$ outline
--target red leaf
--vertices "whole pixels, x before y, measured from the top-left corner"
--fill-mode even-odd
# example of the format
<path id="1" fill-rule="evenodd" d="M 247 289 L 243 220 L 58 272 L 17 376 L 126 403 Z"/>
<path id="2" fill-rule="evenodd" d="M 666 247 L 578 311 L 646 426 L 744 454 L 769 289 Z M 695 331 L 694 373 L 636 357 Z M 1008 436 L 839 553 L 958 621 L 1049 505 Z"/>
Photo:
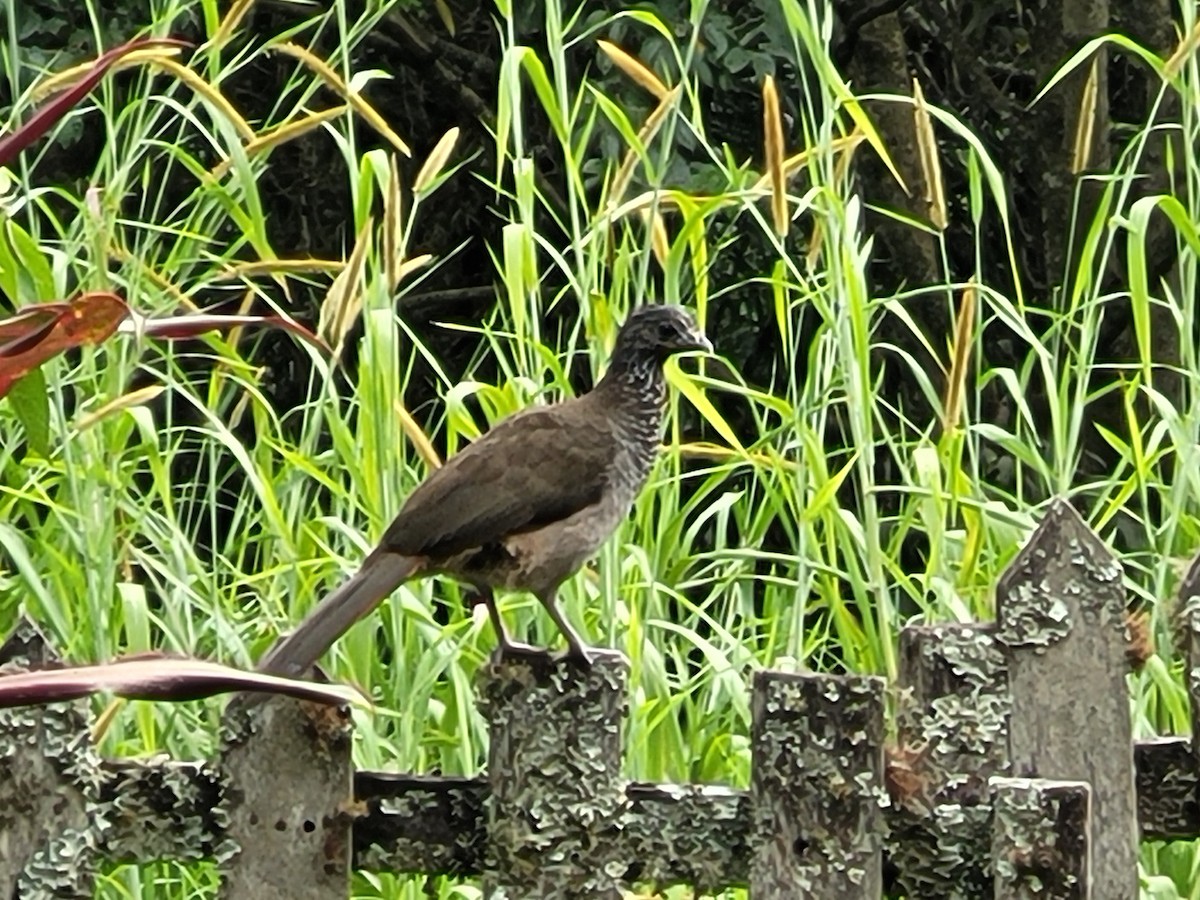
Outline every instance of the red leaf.
<path id="1" fill-rule="evenodd" d="M 360 695 L 349 687 L 271 676 L 197 659 L 148 654 L 140 654 L 102 664 L 21 672 L 0 676 L 0 708 L 28 706 L 78 699 L 102 690 L 131 699 L 162 700 L 176 702 L 210 697 L 221 693 L 251 691 L 286 695 L 305 700 L 333 705 L 354 702 Z"/>
<path id="2" fill-rule="evenodd" d="M 0 348 L 0 397 L 4 396 L 15 381 L 58 353 L 83 345 L 99 343 L 113 334 L 122 320 L 129 315 L 129 308 L 119 296 L 104 292 L 93 292 L 80 295 L 67 302 L 48 303 L 19 310 L 12 318 L 0 322 L 0 339 L 6 340 Z"/>
<path id="3" fill-rule="evenodd" d="M 37 109 L 26 123 L 10 134 L 0 138 L 0 166 L 9 164 L 16 156 L 45 133 L 92 90 L 111 66 L 124 55 L 134 50 L 158 46 L 190 46 L 185 42 L 173 39 L 142 38 L 129 41 L 106 52 L 97 58 L 91 69 L 75 83 L 63 90 Z"/>
<path id="4" fill-rule="evenodd" d="M 0 348 L 0 357 L 14 357 L 29 351 L 40 342 L 52 331 L 62 316 L 64 304 L 48 303 L 45 309 L 32 311 L 27 315 L 21 317 L 21 321 L 15 323 L 21 327 L 11 328 L 13 335 Z M 16 316 L 5 324 L 16 322 Z"/>
<path id="5" fill-rule="evenodd" d="M 67 303 L 60 301 L 54 301 L 24 307 L 15 311 L 11 317 L 0 321 L 0 341 L 9 342 L 22 337 L 28 333 L 30 329 L 29 320 L 36 320 L 40 323 L 53 322 L 66 307 Z"/>

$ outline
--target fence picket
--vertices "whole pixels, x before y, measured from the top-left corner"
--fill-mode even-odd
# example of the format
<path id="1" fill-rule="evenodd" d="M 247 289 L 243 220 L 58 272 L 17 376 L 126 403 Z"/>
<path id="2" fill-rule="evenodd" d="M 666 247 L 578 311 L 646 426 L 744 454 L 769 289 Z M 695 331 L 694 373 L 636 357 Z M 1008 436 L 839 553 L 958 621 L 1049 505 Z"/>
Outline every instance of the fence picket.
<path id="1" fill-rule="evenodd" d="M 623 719 L 625 715 L 628 663 L 620 653 L 598 652 L 590 670 L 544 658 L 504 660 L 485 667 L 481 674 L 481 708 L 489 723 L 488 777 L 491 790 L 487 808 L 490 865 L 484 880 L 484 895 L 497 900 L 541 897 L 620 900 L 620 881 L 632 864 L 622 854 L 621 826 L 627 803 L 621 771 Z"/>
<path id="2" fill-rule="evenodd" d="M 1057 500 L 1000 580 L 997 591 L 998 638 L 1007 648 L 1011 710 L 1008 750 L 1014 776 L 1085 781 L 1091 785 L 1094 865 L 1092 889 L 1097 897 L 1134 900 L 1138 897 L 1136 800 L 1130 704 L 1126 681 L 1126 600 L 1120 565 L 1067 502 Z"/>
<path id="3" fill-rule="evenodd" d="M 481 878 L 488 897 L 618 898 L 632 882 L 691 884 L 708 892 L 747 883 L 755 900 L 789 897 L 877 900 L 886 889 L 937 900 L 1135 898 L 1138 827 L 1143 838 L 1172 839 L 1200 837 L 1200 743 L 1178 736 L 1133 743 L 1126 685 L 1125 601 L 1118 564 L 1067 503 L 1056 503 L 998 584 L 998 622 L 910 627 L 901 632 L 895 745 L 883 767 L 884 683 L 873 677 L 757 672 L 752 687 L 751 787 L 626 784 L 621 765 L 628 668 L 621 654 L 603 651 L 590 671 L 536 656 L 493 662 L 480 671 L 479 696 L 491 737 L 487 776 L 457 778 L 352 772 L 347 712 L 275 697 L 251 711 L 231 704 L 220 761 L 100 760 L 91 747 L 84 701 L 0 711 L 0 898 L 91 897 L 99 863 L 215 858 L 222 868 L 224 898 L 345 899 L 350 869 Z M 1193 711 L 1200 705 L 1200 558 L 1181 588 Z M 54 665 L 54 651 L 31 623 L 21 620 L 0 649 L 0 666 Z M 882 795 L 886 773 L 892 804 Z"/>
<path id="4" fill-rule="evenodd" d="M 1077 782 L 998 777 L 991 780 L 994 822 L 992 851 L 995 900 L 1088 900 L 1116 895 L 1094 894 L 1091 885 L 1091 848 L 1093 821 L 1091 817 L 1091 786 L 1085 782 Z"/>
<path id="5" fill-rule="evenodd" d="M 226 840 L 234 850 L 223 864 L 223 900 L 343 900 L 348 897 L 351 847 L 352 793 L 351 729 L 348 709 L 304 702 L 277 695 L 250 709 L 238 702 L 231 703 L 225 717 L 221 762 L 230 794 Z"/>
<path id="6" fill-rule="evenodd" d="M 27 900 L 55 897 L 70 900 L 92 900 L 98 844 L 105 839 L 108 821 L 90 814 L 98 800 L 100 782 L 98 757 L 92 752 L 86 717 L 87 700 L 43 706 L 0 710 L 0 897 Z M 49 667 L 59 659 L 39 630 L 23 617 L 0 648 L 0 666 L 5 669 Z"/>
<path id="7" fill-rule="evenodd" d="M 888 761 L 888 773 L 897 805 L 888 842 L 889 857 L 896 870 L 896 882 L 912 896 L 930 900 L 978 900 L 989 895 L 992 881 L 989 865 L 992 837 L 989 777 L 1007 773 L 1007 736 L 1010 705 L 1007 688 L 1007 662 L 1002 648 L 996 642 L 993 624 L 944 624 L 906 627 L 900 634 L 900 690 L 897 708 L 897 742 Z"/>
<path id="8" fill-rule="evenodd" d="M 882 893 L 882 809 L 887 800 L 883 787 L 884 681 L 874 677 L 757 672 L 754 679 L 752 709 L 752 801 L 756 814 L 750 888 L 754 900 L 803 897 L 813 900 L 876 900 Z"/>

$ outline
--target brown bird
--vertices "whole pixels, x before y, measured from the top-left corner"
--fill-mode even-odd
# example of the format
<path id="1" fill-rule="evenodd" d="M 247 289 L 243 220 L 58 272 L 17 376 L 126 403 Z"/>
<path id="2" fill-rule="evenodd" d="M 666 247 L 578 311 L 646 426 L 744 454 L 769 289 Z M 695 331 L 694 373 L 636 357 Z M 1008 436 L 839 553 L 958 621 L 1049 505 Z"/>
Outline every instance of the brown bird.
<path id="1" fill-rule="evenodd" d="M 663 364 L 672 353 L 713 350 L 689 313 L 676 306 L 648 305 L 635 310 L 620 329 L 608 371 L 590 393 L 551 405 L 529 408 L 506 418 L 427 477 L 412 493 L 358 572 L 321 600 L 294 631 L 280 639 L 258 664 L 260 672 L 301 677 L 343 633 L 409 579 L 441 573 L 475 587 L 486 606 L 502 652 L 539 652 L 509 638 L 494 601 L 494 589 L 524 590 L 535 594 L 568 641 L 568 657 L 590 664 L 587 646 L 563 616 L 556 603 L 556 589 L 596 553 L 628 513 L 651 468 L 660 443 L 666 394 Z"/>

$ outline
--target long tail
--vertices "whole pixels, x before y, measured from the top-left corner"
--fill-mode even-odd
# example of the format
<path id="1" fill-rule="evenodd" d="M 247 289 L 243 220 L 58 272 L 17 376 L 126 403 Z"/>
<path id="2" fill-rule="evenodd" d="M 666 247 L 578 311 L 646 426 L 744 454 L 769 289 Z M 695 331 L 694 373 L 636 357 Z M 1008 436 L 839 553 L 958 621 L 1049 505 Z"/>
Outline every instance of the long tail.
<path id="1" fill-rule="evenodd" d="M 281 637 L 259 662 L 257 668 L 259 672 L 290 677 L 302 677 L 336 640 L 361 618 L 372 611 L 419 568 L 420 559 L 375 550 L 367 557 L 359 571 L 323 598 L 293 631 Z"/>

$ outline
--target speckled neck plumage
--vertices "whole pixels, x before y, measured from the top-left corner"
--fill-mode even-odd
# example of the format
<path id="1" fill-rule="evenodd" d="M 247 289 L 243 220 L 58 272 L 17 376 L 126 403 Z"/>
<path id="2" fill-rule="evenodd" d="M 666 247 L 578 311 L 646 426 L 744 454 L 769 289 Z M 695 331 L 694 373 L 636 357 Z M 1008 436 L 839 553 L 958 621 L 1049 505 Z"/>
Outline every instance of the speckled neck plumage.
<path id="1" fill-rule="evenodd" d="M 647 477 L 656 457 L 660 443 L 667 393 L 661 361 L 654 352 L 632 350 L 615 354 L 609 369 L 595 390 L 604 397 L 609 415 L 618 428 L 618 437 L 633 464 L 622 473 L 628 483 L 621 486 L 631 493 L 637 490 Z"/>

